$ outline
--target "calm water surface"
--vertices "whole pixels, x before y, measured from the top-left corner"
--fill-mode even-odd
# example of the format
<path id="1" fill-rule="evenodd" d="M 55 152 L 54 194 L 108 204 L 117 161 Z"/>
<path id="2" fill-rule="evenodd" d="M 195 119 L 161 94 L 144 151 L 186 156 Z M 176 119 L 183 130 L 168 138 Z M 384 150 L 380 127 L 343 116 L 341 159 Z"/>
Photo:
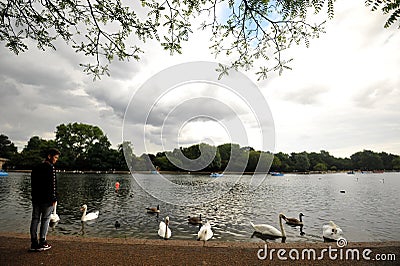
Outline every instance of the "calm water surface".
<path id="1" fill-rule="evenodd" d="M 399 203 L 400 199 L 400 173 L 364 174 L 287 175 L 280 177 L 267 176 L 260 187 L 249 189 L 249 176 L 245 176 L 238 180 L 235 176 L 228 176 L 221 183 L 213 183 L 211 177 L 198 175 L 165 175 L 167 179 L 178 184 L 183 183 L 188 186 L 205 185 L 209 186 L 209 193 L 227 192 L 219 198 L 211 202 L 204 202 L 201 197 L 194 200 L 200 204 L 193 206 L 182 206 L 165 203 L 151 196 L 142 189 L 131 175 L 109 174 L 67 174 L 59 173 L 58 177 L 59 199 L 57 212 L 62 220 L 49 230 L 49 235 L 71 235 L 101 237 L 130 237 L 146 239 L 158 239 L 157 233 L 159 221 L 169 216 L 173 239 L 195 239 L 199 228 L 187 223 L 187 216 L 197 216 L 200 212 L 203 218 L 209 220 L 214 232 L 214 239 L 221 241 L 261 241 L 256 237 L 252 237 L 253 231 L 249 223 L 267 223 L 279 229 L 278 215 L 280 211 L 290 217 L 297 217 L 299 212 L 304 213 L 304 229 L 305 235 L 301 236 L 298 228 L 285 226 L 287 237 L 286 242 L 322 242 L 322 226 L 331 220 L 341 227 L 347 241 L 388 241 L 400 239 Z M 30 191 L 30 175 L 22 173 L 9 173 L 9 177 L 0 177 L 0 232 L 16 232 L 29 234 L 31 212 Z M 99 219 L 81 225 L 81 215 L 80 208 L 81 204 L 88 204 L 88 211 L 100 210 Z M 159 204 L 161 212 L 159 217 L 146 213 L 145 208 Z M 150 174 L 140 176 L 142 180 L 155 178 Z M 113 226 L 117 219 L 122 226 L 118 229 Z M 114 185 L 118 180 L 120 188 L 116 193 Z M 163 188 L 159 188 L 159 193 L 163 193 Z"/>

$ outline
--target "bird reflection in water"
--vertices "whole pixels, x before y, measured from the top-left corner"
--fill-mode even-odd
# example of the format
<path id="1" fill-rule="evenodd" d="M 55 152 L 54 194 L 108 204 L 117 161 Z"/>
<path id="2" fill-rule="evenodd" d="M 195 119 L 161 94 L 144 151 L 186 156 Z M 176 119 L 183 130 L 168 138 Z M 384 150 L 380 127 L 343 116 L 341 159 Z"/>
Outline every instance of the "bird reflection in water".
<path id="1" fill-rule="evenodd" d="M 286 237 L 279 237 L 270 235 L 266 235 L 256 231 L 254 231 L 251 237 L 251 238 L 256 237 L 261 239 L 267 242 L 269 241 L 267 240 L 275 240 L 281 238 L 281 243 L 285 243 L 286 241 Z"/>
<path id="2" fill-rule="evenodd" d="M 269 241 L 267 240 L 275 240 L 281 238 L 281 243 L 285 243 L 286 241 L 286 237 L 280 237 L 268 235 L 266 235 L 256 231 L 254 231 L 251 237 L 251 238 L 256 237 L 261 239 L 267 242 Z M 299 225 L 300 236 L 304 236 L 305 234 L 305 232 L 303 230 L 303 225 L 301 225 L 300 227 Z"/>
<path id="3" fill-rule="evenodd" d="M 305 232 L 303 230 L 303 225 L 301 225 L 300 228 L 300 236 L 304 236 L 305 234 Z"/>
<path id="4" fill-rule="evenodd" d="M 85 234 L 84 226 L 85 224 L 82 220 L 81 223 L 81 228 L 80 232 L 83 237 Z"/>

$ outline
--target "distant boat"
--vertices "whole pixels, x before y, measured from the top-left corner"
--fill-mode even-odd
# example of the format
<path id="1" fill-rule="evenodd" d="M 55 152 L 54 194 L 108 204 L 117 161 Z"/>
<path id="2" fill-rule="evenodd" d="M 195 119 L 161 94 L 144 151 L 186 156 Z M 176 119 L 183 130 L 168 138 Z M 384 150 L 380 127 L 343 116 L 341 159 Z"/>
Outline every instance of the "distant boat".
<path id="1" fill-rule="evenodd" d="M 213 177 L 221 177 L 224 175 L 221 173 L 211 173 L 210 176 Z"/>
<path id="2" fill-rule="evenodd" d="M 355 172 L 353 171 L 348 171 L 347 174 L 355 174 Z"/>
<path id="3" fill-rule="evenodd" d="M 271 176 L 284 176 L 284 174 L 279 172 L 270 172 Z"/>
<path id="4" fill-rule="evenodd" d="M 3 176 L 8 176 L 8 173 L 3 170 L 0 170 L 0 177 Z"/>
<path id="5" fill-rule="evenodd" d="M 151 173 L 152 174 L 158 174 L 160 173 L 156 170 L 152 170 Z"/>

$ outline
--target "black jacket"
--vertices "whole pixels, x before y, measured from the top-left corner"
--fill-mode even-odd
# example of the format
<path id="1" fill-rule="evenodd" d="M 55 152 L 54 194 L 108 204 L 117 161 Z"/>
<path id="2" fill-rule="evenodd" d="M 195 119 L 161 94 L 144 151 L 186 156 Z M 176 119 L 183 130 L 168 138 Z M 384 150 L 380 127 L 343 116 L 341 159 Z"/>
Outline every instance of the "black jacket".
<path id="1" fill-rule="evenodd" d="M 31 173 L 31 194 L 33 203 L 48 203 L 50 204 L 57 201 L 57 185 L 56 174 L 54 166 L 48 162 L 43 162 L 33 169 Z"/>

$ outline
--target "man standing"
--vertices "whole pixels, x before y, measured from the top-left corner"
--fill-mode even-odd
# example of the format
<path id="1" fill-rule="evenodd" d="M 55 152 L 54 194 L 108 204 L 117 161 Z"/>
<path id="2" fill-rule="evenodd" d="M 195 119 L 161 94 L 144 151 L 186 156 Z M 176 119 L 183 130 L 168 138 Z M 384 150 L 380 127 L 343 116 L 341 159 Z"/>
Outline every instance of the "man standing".
<path id="1" fill-rule="evenodd" d="M 60 154 L 59 150 L 53 148 L 48 151 L 47 156 L 44 161 L 32 170 L 31 177 L 31 188 L 32 204 L 33 208 L 30 228 L 31 244 L 31 251 L 42 251 L 50 249 L 51 245 L 47 243 L 46 238 L 50 221 L 50 217 L 57 199 L 57 186 L 56 173 L 54 165 L 59 158 Z M 37 234 L 39 224 L 40 222 L 40 233 L 39 242 Z"/>

